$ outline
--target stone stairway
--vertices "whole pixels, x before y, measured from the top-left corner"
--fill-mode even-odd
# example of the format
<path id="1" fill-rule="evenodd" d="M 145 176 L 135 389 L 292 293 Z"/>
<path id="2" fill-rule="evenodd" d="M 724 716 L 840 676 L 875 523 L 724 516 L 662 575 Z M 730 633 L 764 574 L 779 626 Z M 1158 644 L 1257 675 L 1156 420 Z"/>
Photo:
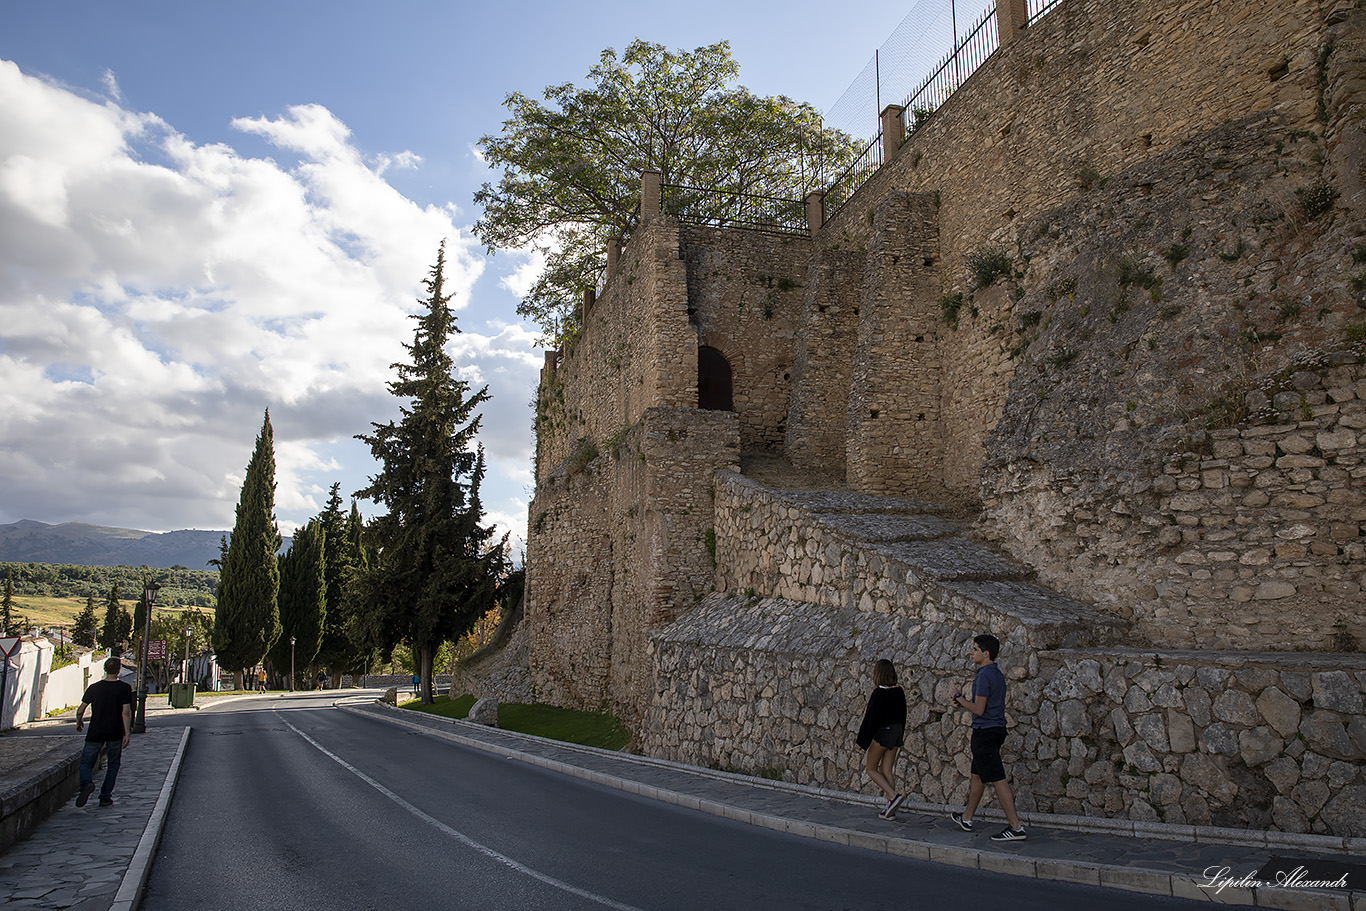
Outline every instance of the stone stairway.
<path id="1" fill-rule="evenodd" d="M 905 498 L 880 497 L 840 490 L 776 489 L 730 471 L 718 475 L 716 532 L 719 577 L 723 591 L 805 602 L 829 609 L 851 609 L 993 632 L 1000 638 L 1037 649 L 1111 644 L 1121 640 L 1126 621 L 1099 613 L 1094 607 L 1035 584 L 1031 570 L 965 534 L 965 524 L 949 507 Z"/>

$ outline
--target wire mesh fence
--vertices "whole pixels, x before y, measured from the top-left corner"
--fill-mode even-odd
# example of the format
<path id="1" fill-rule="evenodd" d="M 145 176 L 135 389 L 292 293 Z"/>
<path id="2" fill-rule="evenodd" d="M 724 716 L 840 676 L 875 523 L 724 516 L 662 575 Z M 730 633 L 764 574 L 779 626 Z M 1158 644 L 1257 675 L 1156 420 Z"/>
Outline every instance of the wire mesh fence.
<path id="1" fill-rule="evenodd" d="M 825 113 L 825 126 L 841 130 L 868 143 L 862 155 L 847 169 L 827 182 L 826 209 L 829 218 L 882 164 L 880 112 L 890 103 L 905 106 L 908 135 L 921 125 L 999 46 L 999 32 L 995 24 L 996 0 L 920 0 L 836 102 Z M 1026 22 L 1033 23 L 1063 0 L 1026 0 Z"/>
<path id="2" fill-rule="evenodd" d="M 904 104 L 924 80 L 927 73 L 935 71 L 960 42 L 972 24 L 978 23 L 986 12 L 995 9 L 995 0 L 919 0 L 840 97 L 825 113 L 825 126 L 840 129 L 867 142 L 878 134 L 880 112 L 887 104 Z"/>

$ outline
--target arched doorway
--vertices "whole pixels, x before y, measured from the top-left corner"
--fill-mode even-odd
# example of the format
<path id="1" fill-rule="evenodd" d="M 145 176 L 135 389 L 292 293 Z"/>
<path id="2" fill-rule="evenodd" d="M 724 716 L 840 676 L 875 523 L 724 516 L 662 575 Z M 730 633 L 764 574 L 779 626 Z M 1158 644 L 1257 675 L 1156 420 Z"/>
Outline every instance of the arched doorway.
<path id="1" fill-rule="evenodd" d="M 732 370 L 725 356 L 717 349 L 707 346 L 701 346 L 698 350 L 698 409 L 733 411 L 732 388 Z"/>

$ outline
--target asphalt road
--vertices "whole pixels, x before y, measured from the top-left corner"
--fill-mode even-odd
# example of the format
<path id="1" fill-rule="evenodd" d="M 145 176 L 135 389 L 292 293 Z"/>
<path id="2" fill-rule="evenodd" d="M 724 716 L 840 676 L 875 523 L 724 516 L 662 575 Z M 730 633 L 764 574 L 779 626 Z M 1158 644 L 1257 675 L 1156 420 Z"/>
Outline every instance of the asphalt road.
<path id="1" fill-rule="evenodd" d="M 667 911 L 671 909 L 975 909 L 997 905 L 1017 909 L 1194 907 L 1193 903 L 942 866 L 782 834 L 626 794 L 329 707 L 330 696 L 297 695 L 279 700 L 250 700 L 198 716 L 142 909 L 207 909 L 300 910 L 499 908 Z"/>

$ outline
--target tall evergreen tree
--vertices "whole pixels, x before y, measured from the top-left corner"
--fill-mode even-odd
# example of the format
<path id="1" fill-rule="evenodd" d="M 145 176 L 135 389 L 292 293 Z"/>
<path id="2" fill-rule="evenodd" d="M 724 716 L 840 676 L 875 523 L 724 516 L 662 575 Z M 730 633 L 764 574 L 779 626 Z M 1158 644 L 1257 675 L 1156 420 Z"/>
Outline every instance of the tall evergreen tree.
<path id="1" fill-rule="evenodd" d="M 119 654 L 121 647 L 130 640 L 133 623 L 132 618 L 122 606 L 119 599 L 118 583 L 116 582 L 111 585 L 110 591 L 105 603 L 105 612 L 98 643 L 102 647 L 109 650 L 113 654 Z"/>
<path id="2" fill-rule="evenodd" d="M 335 482 L 330 489 L 328 502 L 319 517 L 324 534 L 325 612 L 322 640 L 316 658 L 324 666 L 344 665 L 352 649 L 346 634 L 347 613 L 344 607 L 345 590 L 353 561 L 347 535 L 347 516 L 342 510 L 342 499 L 339 492 L 340 484 Z"/>
<path id="3" fill-rule="evenodd" d="M 261 661 L 280 634 L 278 598 L 279 586 L 279 568 L 276 554 L 282 542 L 274 516 L 275 466 L 272 429 L 268 409 L 246 472 L 237 510 L 235 525 L 221 562 L 213 643 L 221 667 L 233 669 L 237 688 L 242 688 L 242 670 Z"/>
<path id="4" fill-rule="evenodd" d="M 95 605 L 95 596 L 92 591 L 87 597 L 85 606 L 75 619 L 73 623 L 72 640 L 76 645 L 88 648 L 95 647 L 98 628 L 98 621 Z"/>
<path id="5" fill-rule="evenodd" d="M 280 575 L 279 606 L 281 633 L 269 653 L 269 660 L 278 673 L 287 674 L 291 668 L 305 668 L 313 660 L 320 646 L 326 616 L 324 558 L 326 532 L 320 519 L 315 518 L 296 532 L 287 553 L 279 559 Z"/>
<path id="6" fill-rule="evenodd" d="M 355 625 L 361 639 L 388 654 L 399 643 L 407 643 L 419 660 L 423 703 L 432 702 L 432 661 L 441 642 L 463 635 L 491 605 L 507 541 L 493 542 L 493 528 L 483 526 L 479 488 L 485 472 L 482 448 L 474 447 L 481 419 L 474 410 L 488 399 L 487 387 L 471 393 L 468 383 L 456 378 L 446 344 L 459 330 L 443 289 L 444 243 L 424 285 L 428 293 L 409 352 L 411 363 L 394 364 L 399 379 L 389 382 L 390 393 L 405 401 L 399 423 L 373 424 L 374 433 L 361 436 L 382 468 L 358 494 L 389 509 L 372 524 L 379 560 L 359 578 L 358 614 Z"/>
<path id="7" fill-rule="evenodd" d="M 14 635 L 12 628 L 14 622 L 13 611 L 13 575 L 12 570 L 6 577 L 3 596 L 0 600 L 0 634 L 9 635 Z"/>

